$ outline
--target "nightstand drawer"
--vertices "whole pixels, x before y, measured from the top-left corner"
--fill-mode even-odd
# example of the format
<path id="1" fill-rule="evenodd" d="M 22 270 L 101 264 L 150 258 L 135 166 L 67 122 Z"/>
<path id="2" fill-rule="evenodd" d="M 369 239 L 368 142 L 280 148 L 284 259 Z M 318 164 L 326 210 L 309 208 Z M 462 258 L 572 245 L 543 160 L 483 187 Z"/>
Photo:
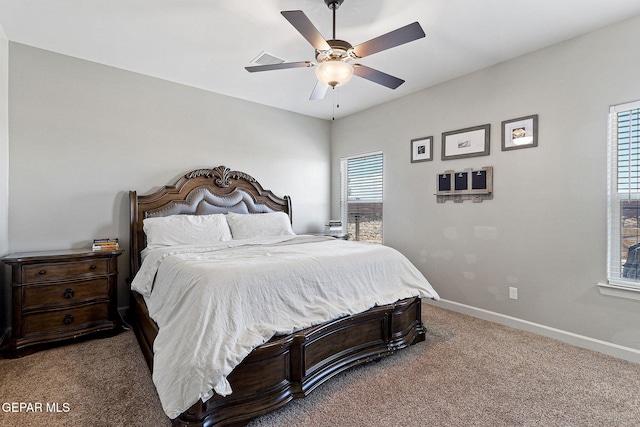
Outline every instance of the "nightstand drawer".
<path id="1" fill-rule="evenodd" d="M 92 304 L 84 306 L 39 313 L 35 313 L 24 315 L 23 332 L 25 336 L 30 334 L 48 332 L 59 330 L 75 329 L 92 322 L 96 322 L 104 320 L 108 320 L 109 305 L 107 302 L 98 304 Z"/>
<path id="2" fill-rule="evenodd" d="M 23 282 L 39 282 L 66 279 L 90 274 L 97 275 L 108 273 L 108 259 L 96 259 L 81 261 L 52 263 L 32 264 L 23 266 Z"/>
<path id="3" fill-rule="evenodd" d="M 88 280 L 55 284 L 31 285 L 23 287 L 23 310 L 27 310 L 39 307 L 75 304 L 94 299 L 103 299 L 107 300 L 109 297 L 109 279 L 105 277 Z"/>

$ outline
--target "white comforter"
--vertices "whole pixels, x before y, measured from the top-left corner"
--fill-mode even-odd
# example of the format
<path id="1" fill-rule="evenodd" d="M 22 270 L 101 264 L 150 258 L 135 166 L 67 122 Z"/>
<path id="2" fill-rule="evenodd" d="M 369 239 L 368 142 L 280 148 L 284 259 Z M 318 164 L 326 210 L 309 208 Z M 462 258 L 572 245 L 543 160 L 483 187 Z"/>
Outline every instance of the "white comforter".
<path id="1" fill-rule="evenodd" d="M 233 393 L 226 377 L 252 350 L 277 334 L 285 334 L 344 316 L 364 311 L 376 305 L 390 304 L 400 299 L 416 296 L 438 299 L 438 295 L 421 273 L 399 252 L 389 247 L 310 236 L 283 236 L 269 238 L 229 241 L 207 247 L 186 246 L 156 249 L 147 252 L 140 270 L 133 281 L 132 288 L 144 296 L 151 316 L 160 328 L 154 343 L 154 361 L 153 378 L 164 410 L 171 419 L 188 409 L 198 399 L 207 400 L 215 392 L 224 396 Z"/>

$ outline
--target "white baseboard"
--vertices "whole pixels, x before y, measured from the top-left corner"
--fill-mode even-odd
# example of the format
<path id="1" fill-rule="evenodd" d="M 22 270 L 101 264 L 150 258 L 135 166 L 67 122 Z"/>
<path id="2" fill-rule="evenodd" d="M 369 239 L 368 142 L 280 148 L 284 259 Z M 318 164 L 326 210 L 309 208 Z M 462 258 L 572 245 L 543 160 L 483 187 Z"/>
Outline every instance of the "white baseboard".
<path id="1" fill-rule="evenodd" d="M 430 304 L 499 324 L 537 334 L 543 336 L 561 341 L 571 345 L 595 351 L 632 362 L 640 364 L 640 350 L 635 349 L 604 341 L 591 338 L 528 321 L 467 305 L 447 300 L 434 301 L 424 299 L 426 303 Z"/>

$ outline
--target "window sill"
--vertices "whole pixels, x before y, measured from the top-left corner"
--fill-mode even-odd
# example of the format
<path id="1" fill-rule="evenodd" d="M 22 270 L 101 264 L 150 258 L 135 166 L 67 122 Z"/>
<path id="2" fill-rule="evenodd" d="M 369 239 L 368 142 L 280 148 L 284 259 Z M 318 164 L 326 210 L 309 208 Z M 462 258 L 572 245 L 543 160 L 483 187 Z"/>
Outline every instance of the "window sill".
<path id="1" fill-rule="evenodd" d="M 601 295 L 604 295 L 640 301 L 640 288 L 635 288 L 616 284 L 598 283 L 599 290 Z"/>

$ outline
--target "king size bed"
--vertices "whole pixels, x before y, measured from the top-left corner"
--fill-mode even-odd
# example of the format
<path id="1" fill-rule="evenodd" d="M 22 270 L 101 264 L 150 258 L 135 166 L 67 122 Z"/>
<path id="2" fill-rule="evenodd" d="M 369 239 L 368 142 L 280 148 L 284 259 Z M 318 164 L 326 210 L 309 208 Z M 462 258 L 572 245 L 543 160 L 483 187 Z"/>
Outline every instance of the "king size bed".
<path id="1" fill-rule="evenodd" d="M 421 298 L 439 298 L 422 274 L 400 253 L 386 246 L 344 241 L 325 236 L 295 235 L 291 227 L 292 211 L 289 196 L 278 197 L 247 174 L 220 166 L 210 169 L 198 169 L 185 174 L 174 184 L 142 196 L 131 190 L 130 269 L 133 278 L 129 318 L 152 374 L 165 413 L 179 426 L 243 425 L 252 419 L 276 409 L 295 398 L 305 397 L 323 382 L 351 367 L 378 359 L 426 338 L 421 318 Z"/>

